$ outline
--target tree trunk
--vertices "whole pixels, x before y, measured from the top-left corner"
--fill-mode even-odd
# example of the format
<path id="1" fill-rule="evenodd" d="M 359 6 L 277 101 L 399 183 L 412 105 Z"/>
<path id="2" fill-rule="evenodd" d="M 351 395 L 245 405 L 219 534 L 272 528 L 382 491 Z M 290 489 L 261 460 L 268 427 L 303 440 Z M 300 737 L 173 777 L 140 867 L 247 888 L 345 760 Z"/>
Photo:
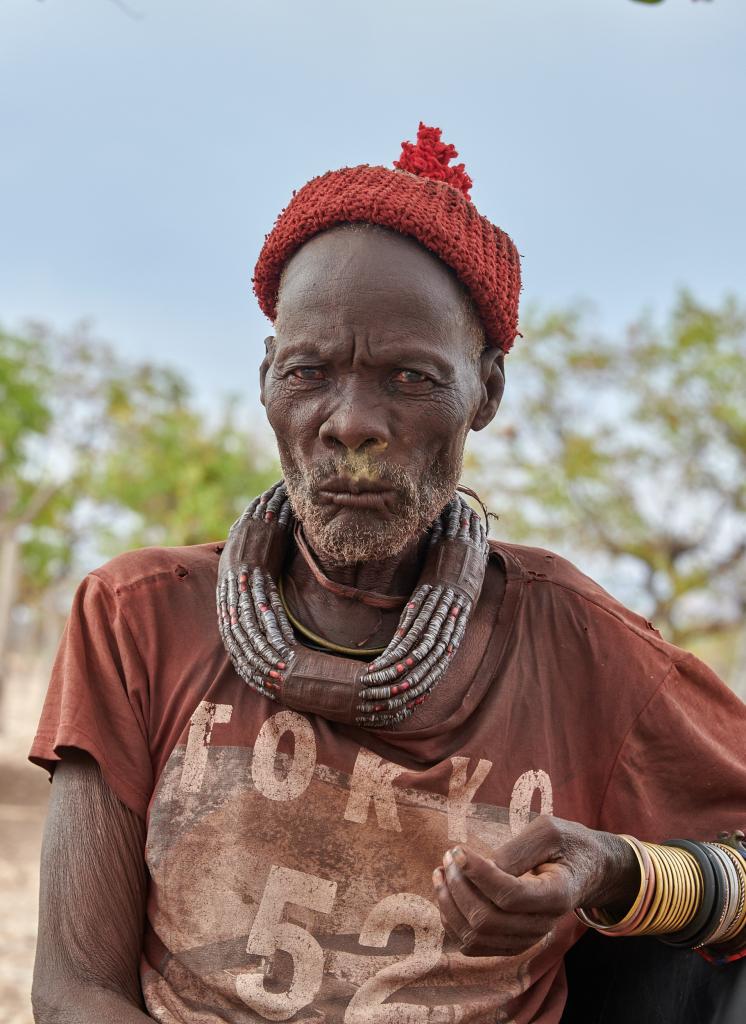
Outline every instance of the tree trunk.
<path id="1" fill-rule="evenodd" d="M 7 671 L 10 636 L 11 618 L 16 599 L 20 567 L 20 546 L 16 529 L 11 529 L 0 533 L 0 732 L 3 731 L 5 718 L 3 712 L 5 690 L 7 682 Z"/>

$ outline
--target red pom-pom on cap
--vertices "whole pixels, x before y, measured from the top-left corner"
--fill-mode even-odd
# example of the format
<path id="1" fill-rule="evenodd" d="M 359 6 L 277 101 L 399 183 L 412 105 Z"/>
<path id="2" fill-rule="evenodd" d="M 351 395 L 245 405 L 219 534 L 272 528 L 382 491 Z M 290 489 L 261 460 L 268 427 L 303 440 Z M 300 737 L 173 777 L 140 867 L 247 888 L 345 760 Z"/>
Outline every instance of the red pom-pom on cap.
<path id="1" fill-rule="evenodd" d="M 427 126 L 420 121 L 415 144 L 403 140 L 401 156 L 394 163 L 395 168 L 412 173 L 418 176 L 445 182 L 463 193 L 466 198 L 470 200 L 470 190 L 474 184 L 466 171 L 463 162 L 450 167 L 450 162 L 459 155 L 454 145 L 441 142 L 441 128 Z"/>

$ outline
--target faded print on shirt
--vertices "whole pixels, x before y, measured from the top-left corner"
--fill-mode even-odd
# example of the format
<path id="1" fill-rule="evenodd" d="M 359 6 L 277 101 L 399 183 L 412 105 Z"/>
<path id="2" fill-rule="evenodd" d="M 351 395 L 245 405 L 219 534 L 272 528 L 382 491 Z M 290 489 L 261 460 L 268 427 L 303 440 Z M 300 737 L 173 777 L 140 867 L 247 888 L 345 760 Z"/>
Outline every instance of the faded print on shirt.
<path id="1" fill-rule="evenodd" d="M 551 782 L 544 771 L 526 771 L 516 782 L 508 809 L 478 801 L 479 792 L 489 791 L 490 760 L 452 755 L 424 772 L 410 771 L 341 736 L 331 760 L 345 769 L 324 764 L 311 720 L 286 708 L 266 717 L 251 745 L 237 745 L 232 705 L 201 702 L 192 718 L 186 741 L 175 748 L 163 772 L 151 808 L 146 857 L 152 879 L 142 983 L 149 1014 L 163 1024 L 265 1021 L 316 1021 L 337 1024 L 440 1024 L 459 1021 L 483 1024 L 524 1019 L 522 995 L 531 983 L 529 964 L 543 951 L 546 941 L 517 957 L 464 957 L 443 930 L 430 876 L 448 847 L 461 841 L 486 854 L 527 823 L 532 807 L 552 813 Z M 217 745 L 220 726 L 229 726 L 231 745 Z"/>

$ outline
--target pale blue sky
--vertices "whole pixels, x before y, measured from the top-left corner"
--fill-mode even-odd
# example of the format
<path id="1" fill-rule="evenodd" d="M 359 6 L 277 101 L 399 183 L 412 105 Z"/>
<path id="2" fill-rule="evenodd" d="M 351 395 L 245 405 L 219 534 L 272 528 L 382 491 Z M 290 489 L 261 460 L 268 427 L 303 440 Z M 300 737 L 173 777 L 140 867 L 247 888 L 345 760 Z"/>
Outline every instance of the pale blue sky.
<path id="1" fill-rule="evenodd" d="M 179 363 L 205 398 L 220 388 L 241 389 L 255 402 L 255 367 L 267 326 L 250 292 L 250 274 L 264 235 L 294 188 L 328 168 L 361 162 L 391 163 L 403 138 L 414 138 L 419 118 L 439 126 L 457 147 L 475 182 L 473 197 L 480 210 L 511 233 L 524 257 L 525 299 L 557 304 L 581 295 L 595 300 L 605 323 L 619 324 L 647 304 L 663 310 L 679 284 L 689 284 L 705 299 L 717 299 L 728 290 L 746 293 L 746 3 L 742 0 L 673 0 L 651 7 L 625 0 L 378 0 L 372 3 L 330 1 L 130 0 L 142 18 L 128 19 L 111 0 L 2 0 L 0 15 L 0 319 L 9 327 L 32 315 L 64 327 L 85 315 L 124 352 Z"/>

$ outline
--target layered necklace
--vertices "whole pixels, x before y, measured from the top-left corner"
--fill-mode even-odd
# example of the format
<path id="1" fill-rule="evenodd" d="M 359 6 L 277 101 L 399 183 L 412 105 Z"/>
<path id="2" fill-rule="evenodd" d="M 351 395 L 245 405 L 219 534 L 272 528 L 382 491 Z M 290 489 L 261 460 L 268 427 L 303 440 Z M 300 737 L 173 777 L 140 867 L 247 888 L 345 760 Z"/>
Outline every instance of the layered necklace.
<path id="1" fill-rule="evenodd" d="M 463 638 L 471 611 L 481 592 L 489 548 L 480 516 L 457 493 L 430 527 L 428 549 L 418 583 L 404 606 L 397 628 L 389 644 L 367 663 L 354 656 L 345 657 L 301 644 L 286 609 L 280 590 L 283 567 L 294 534 L 299 545 L 305 544 L 282 481 L 252 501 L 232 527 L 219 562 L 217 593 L 218 622 L 222 640 L 238 675 L 257 692 L 288 707 L 367 728 L 389 727 L 409 718 L 443 677 Z M 370 595 L 366 602 L 389 608 L 403 602 L 385 595 Z M 337 584 L 337 592 L 358 599 L 361 592 Z M 336 651 L 350 650 L 326 643 Z M 310 634 L 297 623 L 299 633 Z"/>

